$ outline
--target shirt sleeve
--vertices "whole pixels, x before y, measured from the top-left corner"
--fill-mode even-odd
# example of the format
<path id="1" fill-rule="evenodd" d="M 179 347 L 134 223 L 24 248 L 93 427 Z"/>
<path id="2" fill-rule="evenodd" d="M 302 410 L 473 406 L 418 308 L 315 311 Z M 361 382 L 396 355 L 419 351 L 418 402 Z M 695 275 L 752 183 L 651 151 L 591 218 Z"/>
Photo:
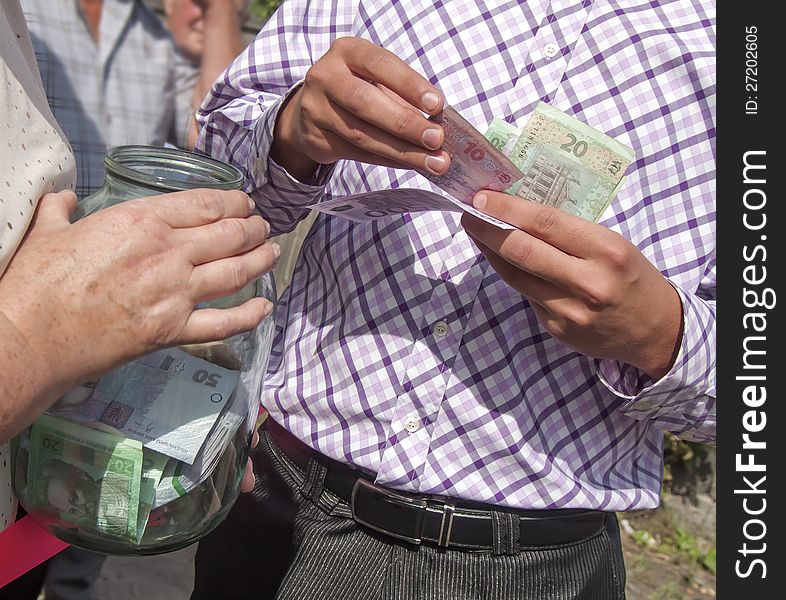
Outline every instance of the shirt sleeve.
<path id="1" fill-rule="evenodd" d="M 681 299 L 683 310 L 683 335 L 678 354 L 670 371 L 659 380 L 654 381 L 635 367 L 611 360 L 595 360 L 601 382 L 616 395 L 627 400 L 620 410 L 625 414 L 636 419 L 651 420 L 663 429 L 671 432 L 686 440 L 714 444 L 716 436 L 716 329 L 715 262 L 713 257 L 710 267 L 696 292 L 688 292 L 672 282 Z"/>
<path id="2" fill-rule="evenodd" d="M 216 82 L 197 114 L 200 131 L 196 149 L 238 167 L 245 175 L 245 189 L 255 201 L 259 210 L 271 224 L 272 236 L 289 232 L 309 213 L 307 206 L 320 201 L 334 166 L 324 166 L 307 182 L 298 181 L 268 157 L 273 138 L 273 129 L 278 112 L 285 98 L 296 89 L 313 63 L 325 53 L 336 38 L 350 34 L 354 7 L 352 2 L 334 0 L 316 3 L 304 1 L 285 2 L 269 20 L 253 42 L 233 63 Z"/>

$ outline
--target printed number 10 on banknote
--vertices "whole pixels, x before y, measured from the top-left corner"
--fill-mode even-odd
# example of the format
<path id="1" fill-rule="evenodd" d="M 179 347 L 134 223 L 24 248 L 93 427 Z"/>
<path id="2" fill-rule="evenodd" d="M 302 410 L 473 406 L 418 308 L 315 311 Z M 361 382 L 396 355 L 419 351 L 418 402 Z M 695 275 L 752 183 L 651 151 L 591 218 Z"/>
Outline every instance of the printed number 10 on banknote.
<path id="1" fill-rule="evenodd" d="M 471 204 L 473 196 L 481 189 L 504 191 L 521 179 L 524 175 L 509 158 L 496 148 L 452 107 L 448 105 L 443 112 L 431 119 L 442 126 L 445 135 L 443 148 L 451 158 L 451 164 L 447 172 L 440 176 L 425 174 L 427 178 L 459 200 L 467 204 Z"/>

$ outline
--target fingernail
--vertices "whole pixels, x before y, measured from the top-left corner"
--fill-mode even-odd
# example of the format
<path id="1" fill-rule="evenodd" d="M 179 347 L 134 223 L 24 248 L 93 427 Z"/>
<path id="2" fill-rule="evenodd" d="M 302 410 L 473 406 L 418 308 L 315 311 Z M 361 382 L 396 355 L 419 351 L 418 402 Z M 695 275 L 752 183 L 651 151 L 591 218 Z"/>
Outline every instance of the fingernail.
<path id="1" fill-rule="evenodd" d="M 474 197 L 473 202 L 474 207 L 479 210 L 483 210 L 486 204 L 487 200 L 487 196 L 483 193 L 479 193 Z"/>
<path id="2" fill-rule="evenodd" d="M 422 144 L 426 147 L 430 149 L 435 150 L 439 148 L 442 142 L 442 132 L 437 129 L 426 129 L 422 135 Z"/>
<path id="3" fill-rule="evenodd" d="M 278 243 L 272 243 L 272 250 L 275 258 L 277 259 L 280 257 L 281 251 L 280 247 Z"/>
<path id="4" fill-rule="evenodd" d="M 263 318 L 265 318 L 269 316 L 273 311 L 274 306 L 272 302 L 267 302 L 263 310 Z"/>
<path id="5" fill-rule="evenodd" d="M 269 222 L 265 221 L 265 225 L 266 229 L 265 237 L 267 238 L 270 236 L 271 228 Z"/>
<path id="6" fill-rule="evenodd" d="M 425 92 L 422 97 L 422 105 L 427 111 L 431 111 L 436 109 L 439 104 L 440 100 L 439 96 L 433 92 Z"/>
<path id="7" fill-rule="evenodd" d="M 253 212 L 255 208 L 255 203 L 249 196 L 248 201 L 249 210 Z"/>
<path id="8" fill-rule="evenodd" d="M 445 158 L 442 156 L 434 156 L 430 155 L 426 157 L 425 162 L 426 168 L 434 174 L 436 175 L 440 174 L 445 164 Z"/>

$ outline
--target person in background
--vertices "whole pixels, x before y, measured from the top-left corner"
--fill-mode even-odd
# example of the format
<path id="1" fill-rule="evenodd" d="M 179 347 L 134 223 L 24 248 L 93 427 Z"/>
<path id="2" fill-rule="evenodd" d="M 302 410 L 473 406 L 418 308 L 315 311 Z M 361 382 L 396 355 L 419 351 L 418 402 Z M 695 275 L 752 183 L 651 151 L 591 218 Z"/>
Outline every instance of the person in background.
<path id="1" fill-rule="evenodd" d="M 199 61 L 188 49 L 185 55 L 177 50 L 171 34 L 156 13 L 140 0 L 22 0 L 21 4 L 29 27 L 37 60 L 51 108 L 72 146 L 77 160 L 77 196 L 81 198 L 95 191 L 103 183 L 105 151 L 110 147 L 128 144 L 161 145 L 168 144 L 191 150 L 196 138 L 194 115 L 210 82 L 226 67 L 242 48 L 240 14 L 233 0 L 206 0 L 199 5 L 203 42 Z M 171 24 L 187 20 L 182 14 L 195 11 L 191 3 L 176 1 L 169 7 Z"/>
<path id="2" fill-rule="evenodd" d="M 216 79 L 243 49 L 245 45 L 241 39 L 242 27 L 248 17 L 248 0 L 164 0 L 165 23 L 173 38 L 177 53 L 176 58 L 179 63 L 176 99 L 179 112 L 188 112 L 198 108 Z M 193 118 L 182 147 L 192 148 L 197 139 L 197 123 Z"/>
<path id="3" fill-rule="evenodd" d="M 235 504 L 228 518 L 198 544 L 194 600 L 270 598 L 281 600 L 618 600 L 625 597 L 625 571 L 616 512 L 657 507 L 663 478 L 663 431 L 708 444 L 715 440 L 715 38 L 713 1 L 665 0 L 637 3 L 602 0 L 404 3 L 381 0 L 287 1 L 215 86 L 198 115 L 203 125 L 197 147 L 246 171 L 248 190 L 276 234 L 293 228 L 315 202 L 395 188 L 444 192 L 419 173 L 443 174 L 450 166 L 442 128 L 428 119 L 449 104 L 481 132 L 497 116 L 521 130 L 541 100 L 607 134 L 635 150 L 624 184 L 596 223 L 524 199 L 482 190 L 474 198 L 475 208 L 518 227 L 505 231 L 466 214 L 430 211 L 359 223 L 320 213 L 306 239 L 290 285 L 278 303 L 278 328 L 262 396 L 269 413 L 255 457 L 258 487 Z"/>

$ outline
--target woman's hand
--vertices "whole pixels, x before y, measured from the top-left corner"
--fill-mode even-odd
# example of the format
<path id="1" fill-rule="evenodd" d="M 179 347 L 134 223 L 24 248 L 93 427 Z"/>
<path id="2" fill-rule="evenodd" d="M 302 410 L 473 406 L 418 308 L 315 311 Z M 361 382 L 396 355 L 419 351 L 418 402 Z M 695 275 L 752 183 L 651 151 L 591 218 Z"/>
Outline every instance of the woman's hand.
<path id="1" fill-rule="evenodd" d="M 253 204 L 246 194 L 236 191 L 194 190 L 125 202 L 100 211 L 73 224 L 68 221 L 77 201 L 70 191 L 43 196 L 30 228 L 0 280 L 0 329 L 9 352 L 2 357 L 4 401 L 0 407 L 0 434 L 9 432 L 14 421 L 23 428 L 60 395 L 84 381 L 95 379 L 122 363 L 163 347 L 218 340 L 252 329 L 273 310 L 270 301 L 258 297 L 229 309 L 195 309 L 198 303 L 232 294 L 275 266 L 279 254 L 278 245 L 266 242 L 270 226 L 253 212 Z"/>

